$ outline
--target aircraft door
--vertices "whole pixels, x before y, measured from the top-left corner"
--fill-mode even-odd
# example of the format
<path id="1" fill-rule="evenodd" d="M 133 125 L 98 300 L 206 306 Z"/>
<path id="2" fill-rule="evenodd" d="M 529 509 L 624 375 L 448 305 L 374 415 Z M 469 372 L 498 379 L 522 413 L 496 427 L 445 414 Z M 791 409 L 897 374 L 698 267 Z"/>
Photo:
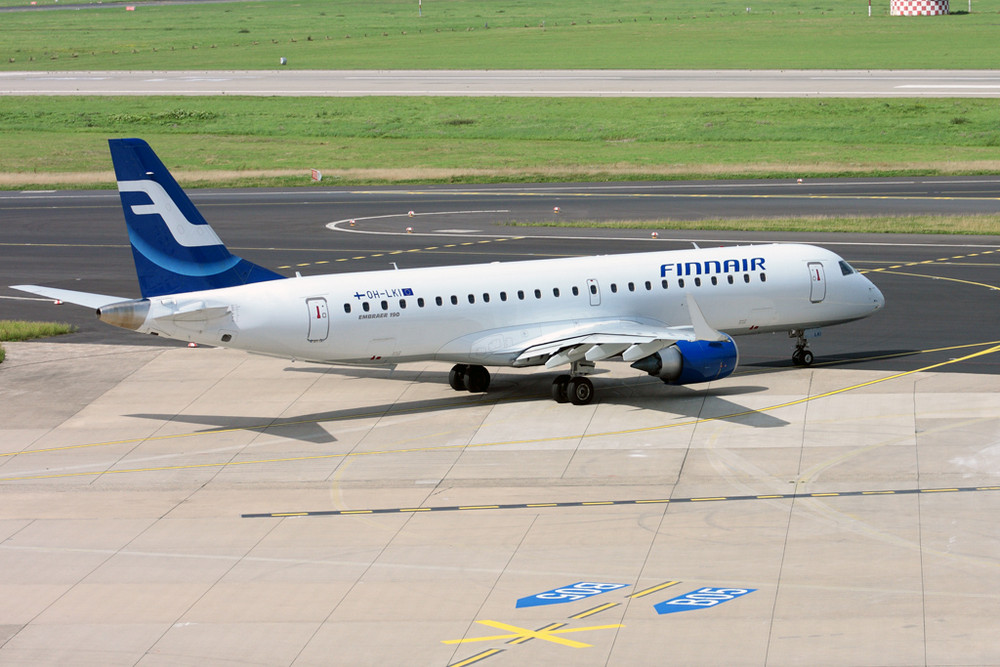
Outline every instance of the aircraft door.
<path id="1" fill-rule="evenodd" d="M 599 285 L 597 279 L 587 279 L 586 283 L 591 306 L 599 306 L 601 302 L 601 298 Z"/>
<path id="2" fill-rule="evenodd" d="M 822 263 L 816 262 L 809 262 L 808 267 L 811 281 L 810 298 L 811 302 L 818 303 L 824 300 L 826 293 L 826 287 L 825 272 Z"/>
<path id="3" fill-rule="evenodd" d="M 308 298 L 306 302 L 309 318 L 307 338 L 308 342 L 320 342 L 327 339 L 329 332 L 329 318 L 327 302 L 325 298 Z"/>

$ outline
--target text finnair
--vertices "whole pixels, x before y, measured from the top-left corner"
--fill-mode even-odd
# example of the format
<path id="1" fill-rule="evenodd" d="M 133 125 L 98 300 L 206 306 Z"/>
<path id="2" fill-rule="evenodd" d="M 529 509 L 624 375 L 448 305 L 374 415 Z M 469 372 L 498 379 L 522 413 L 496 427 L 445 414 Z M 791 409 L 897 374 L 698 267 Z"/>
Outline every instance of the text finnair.
<path id="1" fill-rule="evenodd" d="M 765 258 L 760 257 L 738 259 L 695 261 L 662 264 L 660 268 L 661 277 L 667 277 L 671 275 L 680 276 L 707 275 L 759 271 L 765 271 Z"/>

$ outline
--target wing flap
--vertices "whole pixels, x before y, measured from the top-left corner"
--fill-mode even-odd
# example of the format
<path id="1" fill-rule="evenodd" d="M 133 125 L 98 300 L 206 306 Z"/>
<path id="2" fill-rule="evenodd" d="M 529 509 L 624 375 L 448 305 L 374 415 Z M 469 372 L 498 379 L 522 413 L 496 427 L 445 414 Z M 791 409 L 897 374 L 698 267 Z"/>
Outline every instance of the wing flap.
<path id="1" fill-rule="evenodd" d="M 515 367 L 544 362 L 547 369 L 581 360 L 597 361 L 632 351 L 643 352 L 642 356 L 647 356 L 680 340 L 695 340 L 696 336 L 692 327 L 655 327 L 641 322 L 626 320 L 607 320 L 588 324 L 584 328 L 592 331 L 581 331 L 581 325 L 574 325 L 562 331 L 554 331 L 525 345 L 514 361 Z"/>

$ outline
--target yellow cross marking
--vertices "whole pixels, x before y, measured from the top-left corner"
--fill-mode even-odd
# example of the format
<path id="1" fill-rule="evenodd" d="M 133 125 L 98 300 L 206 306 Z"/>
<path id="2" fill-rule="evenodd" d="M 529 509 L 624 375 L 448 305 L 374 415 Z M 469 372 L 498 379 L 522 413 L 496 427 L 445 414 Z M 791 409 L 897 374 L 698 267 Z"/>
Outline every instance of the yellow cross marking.
<path id="1" fill-rule="evenodd" d="M 623 624 L 618 624 L 577 628 L 562 628 L 566 624 L 555 623 L 538 630 L 532 630 L 491 620 L 480 620 L 476 623 L 512 633 L 508 634 L 453 640 L 443 640 L 442 643 L 449 644 L 459 644 L 486 641 L 513 640 L 508 643 L 522 643 L 531 639 L 539 639 L 574 648 L 580 648 L 591 647 L 592 645 L 558 636 L 562 634 L 605 629 L 623 628 Z"/>

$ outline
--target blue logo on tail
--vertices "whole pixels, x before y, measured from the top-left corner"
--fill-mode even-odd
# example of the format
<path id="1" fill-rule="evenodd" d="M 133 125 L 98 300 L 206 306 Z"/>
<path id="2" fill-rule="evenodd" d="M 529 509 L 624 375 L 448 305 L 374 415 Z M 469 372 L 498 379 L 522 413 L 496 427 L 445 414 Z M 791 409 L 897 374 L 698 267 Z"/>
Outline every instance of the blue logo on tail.
<path id="1" fill-rule="evenodd" d="M 144 298 L 227 287 L 285 278 L 280 275 L 229 253 L 221 241 L 146 142 L 138 139 L 111 139 L 109 143 L 141 291 Z"/>

